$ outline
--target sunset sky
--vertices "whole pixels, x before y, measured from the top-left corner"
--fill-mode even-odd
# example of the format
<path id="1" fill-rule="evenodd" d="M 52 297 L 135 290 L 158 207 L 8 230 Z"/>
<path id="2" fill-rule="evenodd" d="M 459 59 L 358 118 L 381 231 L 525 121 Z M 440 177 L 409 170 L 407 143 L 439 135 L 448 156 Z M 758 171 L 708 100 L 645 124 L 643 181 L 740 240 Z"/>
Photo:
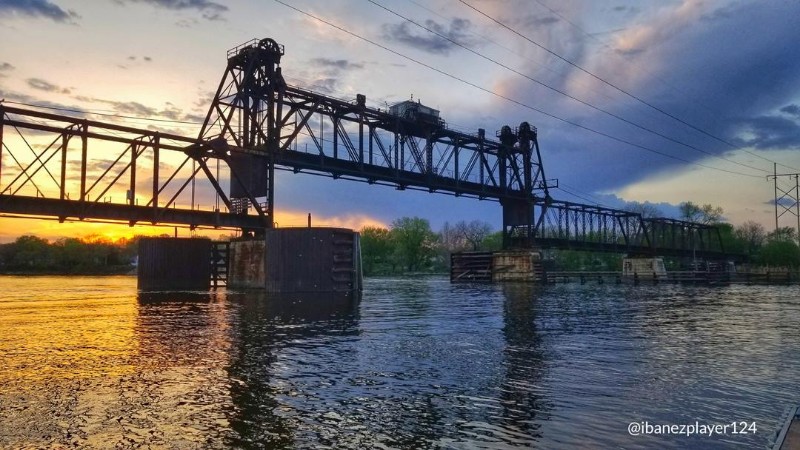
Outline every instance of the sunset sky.
<path id="1" fill-rule="evenodd" d="M 558 199 L 623 208 L 629 201 L 654 202 L 666 216 L 673 216 L 680 201 L 719 204 L 732 224 L 754 219 L 770 229 L 774 226 L 772 171 L 776 161 L 780 173 L 800 173 L 800 26 L 800 1 L 579 1 L 379 0 L 281 1 L 486 90 L 478 89 L 361 40 L 276 1 L 148 0 L 0 0 L 0 97 L 10 102 L 66 108 L 113 115 L 92 117 L 143 128 L 157 128 L 195 137 L 226 64 L 226 50 L 253 38 L 271 37 L 286 47 L 282 68 L 287 82 L 344 99 L 363 93 L 374 108 L 413 97 L 439 110 L 450 127 L 469 132 L 484 127 L 491 135 L 503 125 L 528 121 L 537 127 L 547 178 L 558 178 L 560 187 L 551 194 Z M 317 224 L 354 227 L 389 223 L 402 216 L 420 215 L 438 229 L 446 221 L 485 219 L 499 229 L 501 220 L 499 204 L 281 172 L 276 187 L 276 220 L 280 226 L 304 225 L 309 211 Z M 148 229 L 0 217 L 0 243 L 29 232 L 49 238 L 95 233 L 119 237 Z M 464 49 L 399 17 L 409 18 L 474 51 Z M 565 120 L 559 120 L 500 98 L 501 95 Z M 567 122 L 602 132 L 593 133 Z M 782 188 L 795 181 L 783 178 Z M 172 228 L 155 230 L 172 234 Z"/>

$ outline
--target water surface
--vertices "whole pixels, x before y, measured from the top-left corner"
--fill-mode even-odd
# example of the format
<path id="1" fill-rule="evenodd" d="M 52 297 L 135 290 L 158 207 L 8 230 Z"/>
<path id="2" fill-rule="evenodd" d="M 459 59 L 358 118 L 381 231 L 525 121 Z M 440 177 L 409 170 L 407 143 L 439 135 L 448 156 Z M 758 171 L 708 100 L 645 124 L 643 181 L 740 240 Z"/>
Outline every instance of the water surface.
<path id="1" fill-rule="evenodd" d="M 258 292 L 139 293 L 132 277 L 0 277 L 0 447 L 5 448 L 312 448 L 687 448 L 763 448 L 779 425 L 784 408 L 800 402 L 800 288 L 796 286 L 730 286 L 726 287 L 578 285 L 555 286 L 451 284 L 444 278 L 367 280 L 362 300 L 299 297 L 274 298 Z M 629 422 L 661 424 L 756 422 L 756 433 L 715 436 L 630 436 Z"/>

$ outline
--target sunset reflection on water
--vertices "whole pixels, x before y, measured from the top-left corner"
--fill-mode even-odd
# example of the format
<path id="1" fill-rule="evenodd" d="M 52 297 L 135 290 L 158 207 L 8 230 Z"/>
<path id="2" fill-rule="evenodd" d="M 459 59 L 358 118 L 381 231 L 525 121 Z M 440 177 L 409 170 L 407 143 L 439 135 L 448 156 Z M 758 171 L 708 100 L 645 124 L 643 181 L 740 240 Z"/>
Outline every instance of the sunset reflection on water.
<path id="1" fill-rule="evenodd" d="M 444 277 L 367 279 L 363 299 L 313 296 L 270 296 L 261 291 L 141 293 L 133 277 L 1 277 L 0 287 L 0 448 L 409 448 L 690 448 L 764 447 L 786 407 L 799 403 L 800 342 L 795 338 L 800 315 L 799 286 L 645 286 L 607 285 L 452 284 Z M 629 436 L 626 427 L 630 422 L 693 423 L 696 419 L 706 423 L 757 422 L 759 433 L 724 437 Z"/>
<path id="2" fill-rule="evenodd" d="M 227 430 L 226 412 L 230 404 L 225 367 L 229 344 L 226 310 L 222 305 L 223 294 L 195 293 L 137 294 L 135 277 L 3 277 L 5 294 L 0 303 L 0 329 L 4 330 L 0 344 L 0 402 L 0 422 L 4 430 L 13 430 L 7 441 L 0 437 L 0 447 L 41 447 L 58 443 L 94 448 L 103 448 L 140 443 L 175 446 L 215 442 L 212 430 Z"/>

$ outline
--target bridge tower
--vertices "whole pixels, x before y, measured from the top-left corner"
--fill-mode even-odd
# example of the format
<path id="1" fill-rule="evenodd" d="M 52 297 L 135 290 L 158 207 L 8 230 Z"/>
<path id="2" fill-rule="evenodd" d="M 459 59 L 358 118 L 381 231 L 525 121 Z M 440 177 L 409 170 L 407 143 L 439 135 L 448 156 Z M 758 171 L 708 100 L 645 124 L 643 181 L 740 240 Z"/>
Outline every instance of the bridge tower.
<path id="1" fill-rule="evenodd" d="M 532 248 L 534 244 L 536 226 L 545 213 L 547 200 L 550 200 L 549 191 L 537 139 L 537 130 L 527 122 L 522 122 L 516 130 L 504 125 L 496 134 L 500 141 L 499 170 L 500 184 L 507 190 L 517 185 L 517 191 L 523 194 L 520 196 L 508 195 L 500 198 L 503 217 L 503 249 Z M 538 196 L 536 192 L 541 192 L 543 196 Z M 535 216 L 538 208 L 539 217 Z"/>
<path id="2" fill-rule="evenodd" d="M 227 67 L 214 97 L 199 135 L 200 139 L 210 143 L 223 143 L 230 152 L 229 164 L 231 169 L 230 192 L 233 213 L 246 213 L 251 206 L 264 218 L 269 229 L 274 225 L 274 154 L 279 149 L 280 135 L 280 120 L 282 113 L 282 100 L 286 85 L 281 74 L 280 61 L 285 49 L 271 38 L 259 40 L 252 40 L 229 50 Z M 264 204 L 257 198 L 265 198 Z"/>

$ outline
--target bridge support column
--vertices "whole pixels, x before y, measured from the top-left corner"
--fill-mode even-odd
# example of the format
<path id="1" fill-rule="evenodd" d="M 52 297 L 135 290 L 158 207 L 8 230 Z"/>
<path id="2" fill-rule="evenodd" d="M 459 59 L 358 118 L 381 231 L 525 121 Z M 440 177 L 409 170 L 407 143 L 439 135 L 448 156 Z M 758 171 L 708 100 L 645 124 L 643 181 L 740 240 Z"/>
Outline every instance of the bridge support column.
<path id="1" fill-rule="evenodd" d="M 255 288 L 277 293 L 295 293 L 299 292 L 316 293 L 336 292 L 354 295 L 362 290 L 360 239 L 359 234 L 351 230 L 338 228 L 316 227 L 314 228 L 279 228 L 267 230 L 263 239 L 235 241 L 231 243 L 229 286 L 235 288 Z"/>
<path id="2" fill-rule="evenodd" d="M 531 202 L 515 200 L 507 200 L 502 202 L 503 216 L 503 249 L 518 248 L 531 248 L 533 245 L 533 206 Z"/>

